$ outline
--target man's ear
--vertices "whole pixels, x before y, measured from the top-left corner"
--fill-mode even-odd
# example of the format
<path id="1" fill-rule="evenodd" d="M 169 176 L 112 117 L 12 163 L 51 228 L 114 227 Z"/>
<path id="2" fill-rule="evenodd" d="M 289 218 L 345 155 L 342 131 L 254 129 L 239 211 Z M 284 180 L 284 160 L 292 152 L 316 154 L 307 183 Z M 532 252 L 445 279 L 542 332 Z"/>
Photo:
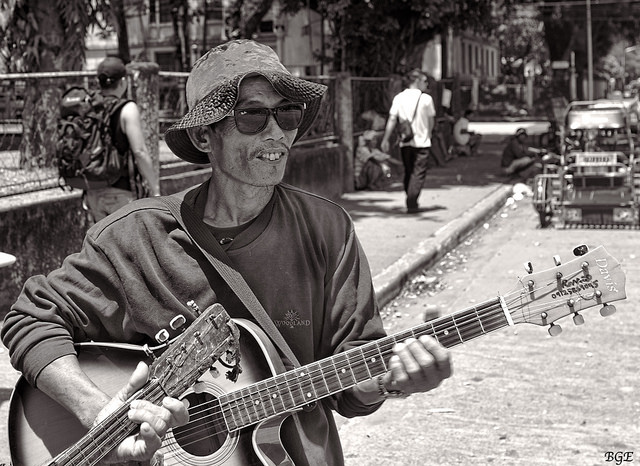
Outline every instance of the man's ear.
<path id="1" fill-rule="evenodd" d="M 208 154 L 211 150 L 211 134 L 206 126 L 198 126 L 200 127 L 188 128 L 187 127 L 186 131 L 193 145 L 200 151 Z"/>

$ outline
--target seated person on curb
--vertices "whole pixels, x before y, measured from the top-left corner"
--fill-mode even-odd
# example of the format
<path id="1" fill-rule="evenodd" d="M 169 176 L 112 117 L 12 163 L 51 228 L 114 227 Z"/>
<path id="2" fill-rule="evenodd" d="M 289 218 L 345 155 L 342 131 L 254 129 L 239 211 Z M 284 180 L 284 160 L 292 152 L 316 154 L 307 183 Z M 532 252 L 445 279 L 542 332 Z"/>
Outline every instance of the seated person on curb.
<path id="1" fill-rule="evenodd" d="M 354 162 L 355 189 L 360 190 L 368 189 L 375 190 L 386 189 L 388 180 L 391 176 L 391 169 L 390 164 L 402 164 L 399 160 L 393 159 L 390 155 L 383 152 L 376 148 L 376 132 L 371 130 L 367 130 L 360 136 Z"/>
<path id="2" fill-rule="evenodd" d="M 270 47 L 248 40 L 236 40 L 212 48 L 195 63 L 186 84 L 187 114 L 167 131 L 165 139 L 170 149 L 185 161 L 212 166 L 210 179 L 185 193 L 181 203 L 192 208 L 203 228 L 209 230 L 225 251 L 226 261 L 242 275 L 273 321 L 296 323 L 277 327 L 301 364 L 308 364 L 385 336 L 367 261 L 348 213 L 335 203 L 282 182 L 291 147 L 311 127 L 327 87 L 291 75 Z M 77 416 L 86 428 L 109 414 L 144 383 L 149 370 L 142 363 L 118 397 L 112 399 L 91 382 L 79 365 L 73 343 L 87 340 L 153 344 L 155 334 L 180 313 L 190 322 L 196 318 L 184 304 L 193 299 L 202 309 L 218 301 L 234 319 L 253 317 L 181 227 L 161 198 L 153 197 L 133 202 L 94 225 L 88 232 L 81 251 L 68 257 L 58 271 L 29 278 L 2 326 L 2 341 L 9 349 L 12 363 L 27 380 Z M 414 393 L 430 391 L 452 374 L 449 352 L 432 337 L 423 336 L 395 344 L 387 373 L 326 398 L 283 421 L 281 439 L 296 465 L 343 465 L 344 460 L 333 411 L 347 417 L 366 415 L 377 410 L 391 391 Z M 141 427 L 107 455 L 108 462 L 149 461 L 161 444 L 168 429 L 188 422 L 188 409 L 177 399 L 167 398 L 159 405 L 144 401 L 129 410 L 129 418 Z"/>
<path id="3" fill-rule="evenodd" d="M 458 154 L 458 155 L 473 156 L 477 155 L 477 149 L 482 137 L 481 135 L 469 130 L 469 119 L 473 116 L 474 112 L 472 109 L 467 109 L 464 114 L 455 123 L 453 127 L 453 133 L 455 145 L 454 147 Z"/>
<path id="4" fill-rule="evenodd" d="M 537 160 L 536 155 L 541 152 L 527 145 L 527 131 L 523 128 L 519 128 L 514 136 L 511 136 L 502 153 L 501 164 L 503 174 L 510 176 L 521 176 L 528 177 L 528 173 Z"/>

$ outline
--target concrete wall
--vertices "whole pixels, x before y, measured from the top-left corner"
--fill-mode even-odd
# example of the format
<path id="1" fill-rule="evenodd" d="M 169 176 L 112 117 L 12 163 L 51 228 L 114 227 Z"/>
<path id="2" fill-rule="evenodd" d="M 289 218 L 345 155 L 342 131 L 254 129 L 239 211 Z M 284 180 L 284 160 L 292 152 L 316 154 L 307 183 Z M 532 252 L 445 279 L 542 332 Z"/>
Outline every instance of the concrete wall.
<path id="1" fill-rule="evenodd" d="M 0 250 L 18 257 L 12 266 L 0 269 L 0 317 L 4 315 L 18 295 L 25 280 L 34 274 L 46 274 L 59 267 L 66 256 L 80 249 L 87 226 L 87 220 L 81 205 L 81 193 L 77 191 L 66 193 L 58 188 L 42 192 L 2 199 L 0 205 L 0 235 L 3 239 Z M 285 176 L 285 182 L 336 200 L 343 192 L 342 165 L 344 158 L 344 151 L 337 143 L 293 147 Z M 170 194 L 200 183 L 208 177 L 209 170 L 201 169 L 172 173 L 161 177 L 161 187 L 163 194 Z M 190 164 L 190 168 L 199 168 Z"/>

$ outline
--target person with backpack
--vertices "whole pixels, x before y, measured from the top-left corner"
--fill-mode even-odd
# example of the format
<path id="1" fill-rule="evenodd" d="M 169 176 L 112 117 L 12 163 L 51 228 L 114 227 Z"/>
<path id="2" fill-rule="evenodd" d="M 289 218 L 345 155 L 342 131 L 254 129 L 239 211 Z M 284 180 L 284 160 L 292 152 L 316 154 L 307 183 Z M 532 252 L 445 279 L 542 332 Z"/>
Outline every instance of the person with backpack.
<path id="1" fill-rule="evenodd" d="M 402 129 L 402 136 L 399 144 L 405 171 L 404 176 L 404 188 L 406 195 L 406 203 L 407 213 L 411 214 L 419 212 L 418 199 L 426 176 L 432 144 L 431 137 L 434 126 L 436 112 L 433 98 L 427 93 L 428 87 L 428 75 L 421 70 L 415 69 L 408 74 L 409 86 L 394 97 L 389 113 L 389 117 L 380 146 L 383 152 L 389 153 L 390 139 L 395 130 L 404 126 L 408 126 L 406 131 Z"/>
<path id="2" fill-rule="evenodd" d="M 159 178 L 154 169 L 151 158 L 146 146 L 142 128 L 139 108 L 135 102 L 125 99 L 127 88 L 127 72 L 124 62 L 116 57 L 107 57 L 99 65 L 97 69 L 97 77 L 100 87 L 100 92 L 106 101 L 117 99 L 118 103 L 114 107 L 113 113 L 110 117 L 111 138 L 116 149 L 124 163 L 121 170 L 121 176 L 107 186 L 95 188 L 89 184 L 85 191 L 84 204 L 95 223 L 138 197 L 155 196 L 160 195 Z M 132 177 L 130 170 L 136 171 L 140 176 L 143 187 L 143 193 L 136 192 L 136 187 L 132 182 Z M 128 150 L 133 154 L 134 167 L 129 166 L 130 159 L 127 155 Z"/>

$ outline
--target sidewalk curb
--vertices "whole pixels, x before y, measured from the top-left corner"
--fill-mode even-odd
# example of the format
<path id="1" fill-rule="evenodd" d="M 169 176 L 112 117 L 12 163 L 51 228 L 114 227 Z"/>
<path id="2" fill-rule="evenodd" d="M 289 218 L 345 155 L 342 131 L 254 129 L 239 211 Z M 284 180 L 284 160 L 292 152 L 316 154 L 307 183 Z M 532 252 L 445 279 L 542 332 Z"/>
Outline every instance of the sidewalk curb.
<path id="1" fill-rule="evenodd" d="M 482 223 L 498 211 L 505 203 L 507 199 L 512 193 L 513 186 L 505 185 L 499 187 L 484 199 L 478 202 L 459 217 L 445 225 L 405 254 L 393 264 L 381 272 L 373 278 L 374 288 L 378 303 L 381 308 L 393 300 L 400 292 L 405 284 L 422 269 L 430 267 L 458 244 Z"/>

